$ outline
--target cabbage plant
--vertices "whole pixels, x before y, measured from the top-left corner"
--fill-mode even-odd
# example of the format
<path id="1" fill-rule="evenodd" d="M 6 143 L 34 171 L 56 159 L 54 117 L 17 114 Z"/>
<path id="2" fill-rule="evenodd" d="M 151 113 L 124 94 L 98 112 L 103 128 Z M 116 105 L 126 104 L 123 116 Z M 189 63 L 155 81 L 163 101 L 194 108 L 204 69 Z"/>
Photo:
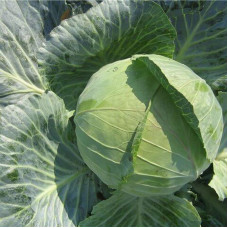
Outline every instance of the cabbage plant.
<path id="1" fill-rule="evenodd" d="M 139 226 L 143 227 L 164 226 L 226 226 L 227 167 L 226 138 L 227 121 L 226 68 L 226 3 L 222 1 L 171 1 L 115 0 L 57 1 L 2 0 L 0 6 L 0 226 L 99 226 Z"/>

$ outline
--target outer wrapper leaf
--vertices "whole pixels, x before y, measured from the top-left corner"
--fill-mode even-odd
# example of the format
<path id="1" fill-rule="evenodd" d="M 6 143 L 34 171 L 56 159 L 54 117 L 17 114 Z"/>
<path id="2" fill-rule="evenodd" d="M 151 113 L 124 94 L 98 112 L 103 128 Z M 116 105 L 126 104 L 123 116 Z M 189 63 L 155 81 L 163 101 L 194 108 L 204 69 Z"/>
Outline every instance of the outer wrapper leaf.
<path id="1" fill-rule="evenodd" d="M 65 21 L 52 32 L 49 41 L 45 42 L 39 56 L 39 63 L 41 66 L 40 73 L 46 77 L 52 90 L 62 98 L 63 98 L 67 108 L 71 110 L 75 109 L 78 97 L 83 90 L 91 75 L 97 71 L 101 67 L 111 62 L 129 57 L 137 53 L 154 53 L 172 57 L 174 50 L 174 40 L 176 33 L 168 18 L 159 5 L 151 1 L 113 0 L 106 0 L 83 14 L 77 15 Z"/>
<path id="2" fill-rule="evenodd" d="M 163 56 L 158 56 L 150 59 L 158 66 L 145 59 L 143 60 L 152 73 L 156 75 L 157 80 L 159 80 L 162 85 L 169 93 L 176 105 L 181 111 L 184 117 L 189 124 L 195 131 L 201 140 L 206 151 L 207 158 L 212 162 L 216 157 L 221 140 L 223 129 L 223 114 L 220 106 L 210 87 L 202 80 L 189 68 L 177 62 L 173 65 L 172 60 L 165 59 Z M 183 73 L 187 76 L 182 77 Z"/>
<path id="3" fill-rule="evenodd" d="M 207 81 L 207 82 L 213 89 L 217 90 L 221 89 L 226 90 L 226 74 L 227 67 L 226 63 L 227 53 L 227 5 L 226 1 L 219 1 L 215 0 L 209 1 L 202 1 L 198 0 L 194 1 L 186 1 L 188 0 L 181 1 L 159 1 L 165 11 L 171 20 L 177 31 L 176 48 L 174 59 L 187 65 L 200 76 Z"/>
<path id="4" fill-rule="evenodd" d="M 0 7 L 0 106 L 4 106 L 15 103 L 24 97 L 29 93 L 34 93 L 41 94 L 46 87 L 42 77 L 39 73 L 37 67 L 36 52 L 41 45 L 45 38 L 53 28 L 60 23 L 60 19 L 62 12 L 66 9 L 65 1 L 61 0 L 57 1 L 48 1 L 44 0 L 40 1 L 37 0 L 33 1 L 26 0 L 20 1 L 12 1 L 2 0 Z"/>
<path id="5" fill-rule="evenodd" d="M 17 105 L 10 105 L 2 109 L 0 117 L 0 222 L 0 226 L 74 226 L 78 225 L 79 221 L 83 220 L 92 209 L 93 205 L 98 201 L 96 194 L 98 187 L 98 183 L 96 178 L 84 164 L 75 145 L 75 136 L 70 122 L 68 122 L 68 114 L 62 101 L 54 93 L 50 92 L 41 96 L 35 95 L 17 103 Z"/>
<path id="6" fill-rule="evenodd" d="M 134 197 L 130 195 L 126 194 L 122 192 L 117 192 L 110 198 L 100 203 L 95 206 L 90 217 L 80 223 L 80 226 L 85 227 L 91 227 L 89 226 L 98 227 L 120 227 L 124 226 L 139 227 L 173 227 L 185 227 L 200 226 L 201 221 L 199 216 L 195 208 L 189 202 L 185 200 L 171 195 L 162 197 L 144 198 Z"/>

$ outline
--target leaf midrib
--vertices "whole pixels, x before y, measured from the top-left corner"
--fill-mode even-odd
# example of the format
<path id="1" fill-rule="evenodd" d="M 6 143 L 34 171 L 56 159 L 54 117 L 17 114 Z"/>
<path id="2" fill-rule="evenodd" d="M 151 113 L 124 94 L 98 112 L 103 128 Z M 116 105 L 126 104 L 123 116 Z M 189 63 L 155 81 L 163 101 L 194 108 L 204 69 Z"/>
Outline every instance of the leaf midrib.
<path id="1" fill-rule="evenodd" d="M 210 5 L 207 10 L 204 14 L 204 15 L 200 17 L 198 22 L 197 24 L 192 31 L 190 37 L 189 35 L 185 42 L 181 49 L 180 48 L 180 52 L 177 55 L 175 59 L 176 59 L 176 60 L 181 62 L 182 59 L 185 54 L 185 53 L 187 50 L 191 45 L 192 40 L 196 34 L 199 28 L 203 22 L 205 15 L 206 17 L 206 12 L 208 11 L 211 6 L 212 5 Z M 186 31 L 188 31 L 187 29 L 186 27 Z M 185 15 L 184 12 L 183 15 Z"/>
<path id="2" fill-rule="evenodd" d="M 80 171 L 61 181 L 55 183 L 57 184 L 53 185 L 46 189 L 47 190 L 43 192 L 36 197 L 34 201 L 31 202 L 31 204 L 25 207 L 21 210 L 9 216 L 2 218 L 0 218 L 0 221 L 2 221 L 16 215 L 20 215 L 23 212 L 32 207 L 32 205 L 38 201 L 43 197 L 51 193 L 64 185 L 68 184 L 78 177 L 84 174 L 85 174 L 90 171 L 88 167 L 84 167 L 84 168 L 80 170 Z"/>
<path id="3" fill-rule="evenodd" d="M 21 76 L 16 75 L 16 76 L 9 73 L 1 69 L 0 68 L 0 73 L 1 73 L 7 77 L 19 82 L 20 83 L 27 87 L 28 88 L 29 88 L 36 93 L 41 94 L 45 93 L 44 92 L 44 90 L 37 87 L 27 82 L 20 77 Z M 1 78 L 1 74 L 0 76 Z"/>

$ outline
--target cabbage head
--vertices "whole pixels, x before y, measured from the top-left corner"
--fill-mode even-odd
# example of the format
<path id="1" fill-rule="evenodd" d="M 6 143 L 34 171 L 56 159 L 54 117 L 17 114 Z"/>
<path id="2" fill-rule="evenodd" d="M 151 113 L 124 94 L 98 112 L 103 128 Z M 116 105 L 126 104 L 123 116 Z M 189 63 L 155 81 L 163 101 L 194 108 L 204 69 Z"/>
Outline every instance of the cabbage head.
<path id="1" fill-rule="evenodd" d="M 75 117 L 77 141 L 80 152 L 84 160 L 91 170 L 95 172 L 102 181 L 111 187 L 138 196 L 164 195 L 173 193 L 189 182 L 193 181 L 206 169 L 216 156 L 221 138 L 223 122 L 221 108 L 212 91 L 205 81 L 198 76 L 186 66 L 168 58 L 157 55 L 136 55 L 131 58 L 115 62 L 105 66 L 92 76 L 88 84 L 79 99 Z"/>

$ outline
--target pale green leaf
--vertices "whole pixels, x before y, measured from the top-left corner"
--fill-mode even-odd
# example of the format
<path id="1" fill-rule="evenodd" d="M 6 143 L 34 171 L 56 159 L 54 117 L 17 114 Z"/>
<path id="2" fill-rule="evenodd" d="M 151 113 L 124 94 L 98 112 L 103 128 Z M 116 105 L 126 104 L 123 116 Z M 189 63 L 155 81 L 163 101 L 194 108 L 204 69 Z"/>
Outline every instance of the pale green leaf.
<path id="1" fill-rule="evenodd" d="M 219 155 L 213 163 L 213 167 L 214 173 L 213 177 L 209 185 L 211 187 L 215 190 L 219 197 L 219 200 L 223 201 L 226 197 L 227 199 L 227 151 L 225 148 L 224 151 L 221 153 Z"/>
<path id="2" fill-rule="evenodd" d="M 216 159 L 213 163 L 214 176 L 209 184 L 209 186 L 213 188 L 219 196 L 219 200 L 224 200 L 227 196 L 227 93 L 225 92 L 219 92 L 218 97 L 217 97 L 220 104 L 222 108 L 223 112 L 224 127 L 223 132 L 222 139 L 220 144 L 218 157 Z"/>
<path id="3" fill-rule="evenodd" d="M 15 105 L 10 105 L 2 109 L 0 120 L 0 226 L 74 226 L 84 219 L 98 200 L 96 194 L 98 187 L 98 181 L 94 175 L 84 164 L 80 156 L 75 143 L 75 135 L 68 118 L 68 114 L 62 100 L 57 97 L 54 93 L 50 92 L 41 96 L 37 95 L 30 96 L 29 98 L 19 102 Z"/>
<path id="4" fill-rule="evenodd" d="M 27 0 L 19 1 L 14 1 L 2 0 L 0 6 L 0 106 L 4 106 L 15 103 L 20 99 L 30 93 L 34 93 L 41 94 L 46 88 L 44 81 L 38 71 L 36 56 L 36 52 L 41 45 L 45 38 L 53 28 L 54 27 L 59 24 L 61 14 L 65 8 L 65 0 L 53 1 L 44 0 L 40 1 L 31 1 Z"/>
<path id="5" fill-rule="evenodd" d="M 112 0 L 105 0 L 100 4 L 92 8 L 84 14 L 80 14 L 66 20 L 51 33 L 50 39 L 46 42 L 41 50 L 39 57 L 39 62 L 41 66 L 41 72 L 47 79 L 50 84 L 51 89 L 63 99 L 68 109 L 75 109 L 78 97 L 83 90 L 91 75 L 97 71 L 101 67 L 109 63 L 132 56 L 137 53 L 154 53 L 172 57 L 174 50 L 174 41 L 176 33 L 168 18 L 160 6 L 151 1 Z"/>
<path id="6" fill-rule="evenodd" d="M 204 1 L 197 0 L 191 1 L 182 1 L 179 0 L 175 1 L 164 1 L 163 7 L 172 21 L 177 31 L 176 50 L 174 58 L 178 61 L 184 63 L 200 76 L 206 80 L 213 88 L 220 89 L 226 89 L 226 72 L 227 40 L 227 5 L 226 1 L 216 1 L 218 0 Z"/>
<path id="7" fill-rule="evenodd" d="M 105 201 L 101 202 L 95 206 L 90 217 L 80 223 L 80 226 L 85 227 L 91 226 L 96 227 L 117 227 L 119 226 L 130 227 L 193 227 L 200 226 L 201 221 L 199 216 L 195 208 L 186 200 L 172 195 L 160 197 L 142 198 L 132 196 L 122 192 L 116 192 L 112 197 Z"/>
<path id="8" fill-rule="evenodd" d="M 218 153 L 220 153 L 227 149 L 227 92 L 220 92 L 222 91 L 218 92 L 218 94 L 217 98 L 222 108 L 223 116 L 223 133 L 219 149 Z"/>
<path id="9" fill-rule="evenodd" d="M 172 60 L 168 60 L 161 56 L 155 56 L 151 55 L 150 59 L 158 66 L 153 65 L 150 61 L 142 58 L 142 59 L 151 71 L 161 83 L 163 87 L 167 90 L 175 103 L 175 104 L 181 111 L 183 116 L 188 123 L 195 131 L 198 136 L 201 140 L 206 151 L 207 158 L 211 161 L 216 157 L 220 143 L 223 129 L 223 117 L 221 108 L 219 104 L 210 87 L 206 84 L 204 80 L 200 79 L 192 70 L 184 65 L 177 62 L 173 65 Z M 182 77 L 184 73 L 186 76 Z"/>

